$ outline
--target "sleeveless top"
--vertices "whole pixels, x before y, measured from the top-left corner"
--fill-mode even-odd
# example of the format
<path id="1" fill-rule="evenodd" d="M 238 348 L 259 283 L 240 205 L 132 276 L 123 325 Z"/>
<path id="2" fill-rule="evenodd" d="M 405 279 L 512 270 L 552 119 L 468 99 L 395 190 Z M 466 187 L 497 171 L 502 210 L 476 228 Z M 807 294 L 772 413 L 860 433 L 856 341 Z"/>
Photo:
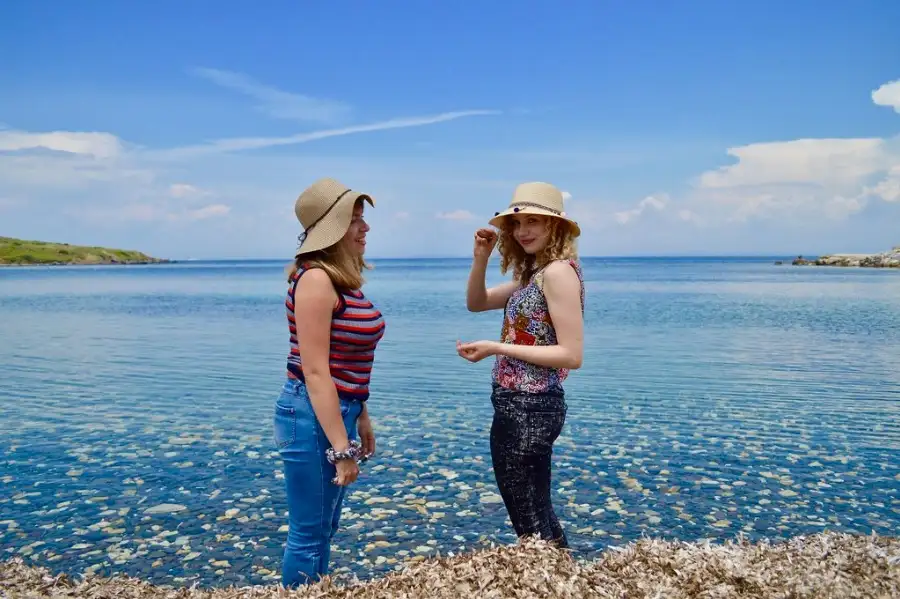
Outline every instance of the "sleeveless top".
<path id="1" fill-rule="evenodd" d="M 513 292 L 506 304 L 501 332 L 501 342 L 521 345 L 544 346 L 557 344 L 557 337 L 543 290 L 543 268 L 530 278 L 528 285 L 521 286 Z M 506 389 L 530 393 L 562 392 L 562 383 L 568 377 L 569 369 L 552 368 L 538 365 L 498 354 L 492 373 L 493 382 Z M 574 268 L 581 284 L 580 296 L 582 312 L 584 312 L 584 300 L 585 296 L 582 270 L 579 264 L 574 260 L 567 261 Z"/>
<path id="2" fill-rule="evenodd" d="M 332 314 L 330 338 L 329 364 L 331 376 L 340 399 L 366 401 L 369 396 L 369 383 L 377 344 L 384 334 L 385 322 L 382 313 L 358 290 L 352 291 L 337 289 L 338 303 Z M 291 279 L 285 304 L 290 335 L 290 351 L 287 361 L 288 377 L 305 381 L 298 346 L 296 322 L 294 311 L 294 294 L 298 280 L 309 269 L 302 266 Z"/>

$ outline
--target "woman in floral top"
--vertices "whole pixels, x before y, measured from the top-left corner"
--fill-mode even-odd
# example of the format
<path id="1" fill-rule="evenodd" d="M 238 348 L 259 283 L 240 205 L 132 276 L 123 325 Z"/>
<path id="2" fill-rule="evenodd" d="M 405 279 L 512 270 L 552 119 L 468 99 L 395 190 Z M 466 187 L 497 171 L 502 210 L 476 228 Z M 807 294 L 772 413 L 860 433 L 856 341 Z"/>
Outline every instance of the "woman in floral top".
<path id="1" fill-rule="evenodd" d="M 494 416 L 491 431 L 491 455 L 498 486 L 517 536 L 536 535 L 565 547 L 569 546 L 551 503 L 551 450 L 564 425 L 567 408 L 563 384 L 570 370 L 580 368 L 583 354 L 584 285 L 574 243 L 581 230 L 563 211 L 563 193 L 548 183 L 526 183 L 518 186 L 507 210 L 496 214 L 490 223 L 501 231 L 484 228 L 475 233 L 474 257 L 467 288 L 467 308 L 473 312 L 504 308 L 500 342 L 486 340 L 457 344 L 458 355 L 474 363 L 490 356 L 497 356 L 492 375 Z M 512 270 L 513 280 L 486 290 L 485 278 L 488 261 L 496 244 L 500 252 L 502 273 Z"/>

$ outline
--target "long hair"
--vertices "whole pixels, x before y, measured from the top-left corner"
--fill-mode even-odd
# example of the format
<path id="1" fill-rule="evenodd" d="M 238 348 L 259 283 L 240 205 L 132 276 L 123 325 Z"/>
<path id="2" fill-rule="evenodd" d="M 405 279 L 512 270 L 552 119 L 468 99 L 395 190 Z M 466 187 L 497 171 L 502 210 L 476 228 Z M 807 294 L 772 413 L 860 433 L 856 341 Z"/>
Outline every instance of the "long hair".
<path id="1" fill-rule="evenodd" d="M 286 271 L 288 283 L 302 266 L 308 268 L 320 268 L 326 272 L 335 288 L 348 291 L 359 290 L 363 285 L 365 281 L 362 275 L 363 271 L 372 268 L 361 256 L 350 254 L 342 240 L 326 248 L 309 253 L 296 256 L 294 262 L 287 267 Z"/>
<path id="2" fill-rule="evenodd" d="M 535 255 L 528 254 L 516 240 L 513 235 L 514 220 L 507 216 L 502 224 L 498 238 L 498 249 L 501 259 L 500 266 L 502 275 L 512 269 L 513 277 L 522 285 L 527 285 L 532 276 L 539 270 L 550 262 L 557 260 L 577 260 L 578 256 L 572 228 L 567 221 L 558 218 L 547 216 L 548 221 L 549 233 L 547 245 Z"/>

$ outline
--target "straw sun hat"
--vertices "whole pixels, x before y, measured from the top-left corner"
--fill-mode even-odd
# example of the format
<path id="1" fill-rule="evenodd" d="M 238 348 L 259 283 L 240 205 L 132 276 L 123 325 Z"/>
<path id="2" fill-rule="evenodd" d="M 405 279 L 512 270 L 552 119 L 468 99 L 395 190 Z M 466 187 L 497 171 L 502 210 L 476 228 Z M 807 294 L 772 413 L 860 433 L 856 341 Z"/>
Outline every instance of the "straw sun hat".
<path id="1" fill-rule="evenodd" d="M 535 214 L 559 218 L 569 223 L 573 230 L 573 236 L 578 237 L 580 233 L 580 228 L 576 222 L 567 216 L 563 209 L 563 194 L 559 189 L 549 183 L 537 182 L 519 184 L 507 209 L 502 212 L 497 212 L 489 222 L 492 226 L 500 228 L 505 217 L 515 214 Z"/>
<path id="2" fill-rule="evenodd" d="M 295 214 L 305 231 L 298 237 L 301 244 L 296 255 L 308 254 L 328 247 L 340 241 L 348 230 L 352 219 L 353 211 L 356 201 L 361 198 L 374 207 L 375 202 L 369 195 L 350 189 L 335 179 L 324 178 L 318 180 L 300 194 L 295 203 Z"/>

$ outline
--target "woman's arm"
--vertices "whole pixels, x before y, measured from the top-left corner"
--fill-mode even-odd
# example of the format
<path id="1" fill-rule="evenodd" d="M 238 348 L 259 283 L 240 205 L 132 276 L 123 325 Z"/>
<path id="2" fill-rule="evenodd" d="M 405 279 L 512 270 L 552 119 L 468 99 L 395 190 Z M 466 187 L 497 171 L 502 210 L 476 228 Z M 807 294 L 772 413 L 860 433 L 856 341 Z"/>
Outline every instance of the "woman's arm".
<path id="1" fill-rule="evenodd" d="M 473 260 L 468 280 L 466 300 L 467 308 L 471 313 L 504 308 L 510 296 L 517 286 L 512 282 L 507 282 L 489 289 L 485 286 L 486 271 L 490 256 L 498 240 L 497 232 L 489 228 L 483 228 L 476 231 L 474 237 Z"/>
<path id="2" fill-rule="evenodd" d="M 294 308 L 300 357 L 304 376 L 314 412 L 328 439 L 335 451 L 345 451 L 349 446 L 349 441 L 341 413 L 337 391 L 331 376 L 329 365 L 330 335 L 331 320 L 337 296 L 331 281 L 327 274 L 320 268 L 306 271 L 295 287 Z"/>
<path id="3" fill-rule="evenodd" d="M 487 290 L 485 282 L 488 259 L 474 258 L 468 279 L 467 294 L 467 308 L 471 313 L 504 308 L 509 298 L 517 286 L 515 282 L 508 281 Z"/>
<path id="4" fill-rule="evenodd" d="M 580 282 L 573 268 L 565 262 L 556 262 L 545 268 L 543 289 L 557 336 L 557 344 L 548 346 L 531 346 L 510 344 L 493 341 L 481 341 L 458 345 L 458 352 L 462 357 L 476 362 L 490 355 L 503 355 L 545 367 L 576 369 L 581 368 L 583 356 L 583 317 L 580 296 Z"/>

